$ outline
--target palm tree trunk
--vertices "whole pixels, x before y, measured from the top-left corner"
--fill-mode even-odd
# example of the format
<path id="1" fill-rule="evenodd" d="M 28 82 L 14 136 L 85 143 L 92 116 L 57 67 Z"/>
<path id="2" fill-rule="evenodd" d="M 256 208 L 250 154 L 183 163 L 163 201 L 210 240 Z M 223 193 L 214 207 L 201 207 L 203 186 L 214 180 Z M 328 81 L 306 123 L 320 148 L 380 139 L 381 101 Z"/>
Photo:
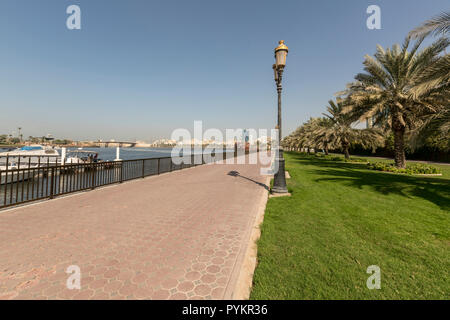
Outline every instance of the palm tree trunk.
<path id="1" fill-rule="evenodd" d="M 345 159 L 350 159 L 349 148 L 350 147 L 347 147 L 344 149 Z"/>
<path id="2" fill-rule="evenodd" d="M 326 143 L 324 147 L 325 153 L 325 155 L 328 155 L 329 153 L 328 149 L 328 145 Z"/>
<path id="3" fill-rule="evenodd" d="M 405 150 L 404 141 L 405 127 L 401 126 L 397 126 L 394 130 L 394 154 L 395 166 L 398 168 L 406 168 Z"/>
<path id="4" fill-rule="evenodd" d="M 349 149 L 349 145 L 348 143 L 344 143 L 343 142 L 342 147 L 344 151 L 345 159 L 350 159 Z"/>

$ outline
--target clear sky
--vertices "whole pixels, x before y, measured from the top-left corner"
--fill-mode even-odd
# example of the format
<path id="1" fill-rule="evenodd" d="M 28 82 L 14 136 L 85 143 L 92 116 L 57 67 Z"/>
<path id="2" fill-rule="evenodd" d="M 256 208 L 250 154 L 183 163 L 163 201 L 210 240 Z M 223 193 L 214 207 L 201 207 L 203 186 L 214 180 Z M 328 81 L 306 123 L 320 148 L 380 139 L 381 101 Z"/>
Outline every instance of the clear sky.
<path id="1" fill-rule="evenodd" d="M 278 40 L 283 39 L 290 48 L 284 78 L 283 104 L 284 134 L 288 133 L 311 116 L 319 116 L 334 93 L 343 89 L 362 68 L 363 54 L 373 54 L 378 43 L 384 46 L 401 43 L 410 30 L 435 15 L 450 8 L 449 0 L 341 0 L 307 0 L 286 1 L 244 0 L 154 0 L 0 0 L 0 133 L 11 134 L 20 125 L 25 137 L 52 133 L 55 137 L 81 139 L 134 139 L 150 141 L 157 138 L 168 137 L 175 128 L 193 128 L 193 120 L 202 120 L 206 128 L 273 128 L 276 123 L 276 93 L 272 73 L 273 50 Z M 81 7 L 81 30 L 68 30 L 66 26 L 66 7 L 75 3 Z M 381 6 L 381 30 L 369 30 L 366 26 L 366 8 L 372 4 Z"/>

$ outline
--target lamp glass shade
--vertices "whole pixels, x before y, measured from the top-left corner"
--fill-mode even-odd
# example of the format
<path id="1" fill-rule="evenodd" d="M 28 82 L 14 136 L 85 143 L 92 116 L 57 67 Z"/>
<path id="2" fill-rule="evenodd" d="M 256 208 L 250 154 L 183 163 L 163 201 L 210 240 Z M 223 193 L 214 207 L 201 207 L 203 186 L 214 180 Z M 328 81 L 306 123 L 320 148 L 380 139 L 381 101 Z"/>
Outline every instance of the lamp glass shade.
<path id="1" fill-rule="evenodd" d="M 279 67 L 284 67 L 286 64 L 286 59 L 288 51 L 284 49 L 280 49 L 275 52 L 276 65 L 279 69 Z"/>
<path id="2" fill-rule="evenodd" d="M 279 43 L 279 44 L 275 49 L 275 53 L 276 67 L 279 68 L 284 68 L 284 67 L 286 64 L 286 59 L 289 48 L 285 45 L 284 40 L 280 40 Z"/>

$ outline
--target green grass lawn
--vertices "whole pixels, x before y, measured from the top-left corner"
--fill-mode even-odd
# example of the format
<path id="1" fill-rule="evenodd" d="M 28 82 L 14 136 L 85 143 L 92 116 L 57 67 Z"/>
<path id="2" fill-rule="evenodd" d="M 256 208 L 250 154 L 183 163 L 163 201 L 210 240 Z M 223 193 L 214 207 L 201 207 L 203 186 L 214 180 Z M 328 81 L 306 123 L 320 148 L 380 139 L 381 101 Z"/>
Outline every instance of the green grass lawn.
<path id="1" fill-rule="evenodd" d="M 438 165 L 444 174 L 440 177 L 420 177 L 385 173 L 366 169 L 364 164 L 355 164 L 329 161 L 297 153 L 286 153 L 286 168 L 292 177 L 287 181 L 292 197 L 272 198 L 268 201 L 260 239 L 258 243 L 258 263 L 255 273 L 251 299 L 450 299 L 450 166 Z M 365 284 L 369 275 L 366 271 L 369 265 L 378 265 L 381 269 L 381 290 L 369 290 Z"/>

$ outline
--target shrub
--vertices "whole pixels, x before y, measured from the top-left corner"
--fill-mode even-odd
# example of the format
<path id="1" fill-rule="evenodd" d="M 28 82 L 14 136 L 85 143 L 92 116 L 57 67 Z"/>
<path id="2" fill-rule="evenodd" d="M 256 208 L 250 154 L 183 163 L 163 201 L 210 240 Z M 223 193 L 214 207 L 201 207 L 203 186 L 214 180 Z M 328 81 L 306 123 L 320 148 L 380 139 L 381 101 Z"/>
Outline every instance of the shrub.
<path id="1" fill-rule="evenodd" d="M 367 163 L 368 161 L 367 159 L 354 157 L 350 157 L 350 159 L 345 159 L 344 157 L 344 161 L 347 162 L 354 162 Z"/>
<path id="2" fill-rule="evenodd" d="M 440 174 L 441 172 L 439 169 L 430 165 L 421 163 L 407 164 L 406 169 L 400 169 L 395 167 L 394 163 L 378 162 L 369 163 L 367 164 L 369 169 L 374 170 L 386 172 L 398 173 L 407 174 Z"/>
<path id="3" fill-rule="evenodd" d="M 367 159 L 354 157 L 350 157 L 350 159 L 345 159 L 345 158 L 341 156 L 325 155 L 321 153 L 317 153 L 316 155 L 315 153 L 315 157 L 331 161 L 350 162 L 357 162 L 366 163 L 368 162 Z"/>
<path id="4" fill-rule="evenodd" d="M 343 158 L 341 157 L 329 155 L 326 155 L 322 153 L 318 153 L 314 154 L 315 157 L 320 158 L 326 160 L 339 161 L 343 161 Z"/>

